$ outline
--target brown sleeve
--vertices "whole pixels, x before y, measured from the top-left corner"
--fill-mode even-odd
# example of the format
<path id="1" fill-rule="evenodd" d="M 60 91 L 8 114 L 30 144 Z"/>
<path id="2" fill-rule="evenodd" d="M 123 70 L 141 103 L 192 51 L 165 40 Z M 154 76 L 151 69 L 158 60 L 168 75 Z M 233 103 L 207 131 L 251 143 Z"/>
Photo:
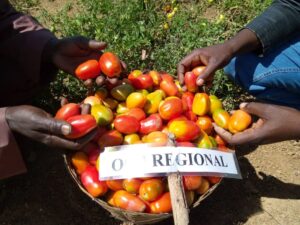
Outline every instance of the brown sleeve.
<path id="1" fill-rule="evenodd" d="M 48 70 L 43 69 L 42 67 L 50 68 L 42 62 L 43 51 L 47 43 L 51 40 L 55 40 L 58 38 L 48 30 L 44 28 L 32 17 L 18 12 L 10 5 L 5 1 L 0 1 L 0 58 L 1 62 L 8 61 L 11 66 L 4 69 L 7 69 L 1 72 L 0 77 L 0 81 L 1 93 L 5 93 L 13 92 L 22 97 L 22 92 L 25 94 L 29 92 L 46 80 L 49 81 L 48 77 L 53 77 L 57 71 L 52 69 Z M 11 67 L 16 67 L 16 69 Z"/>
<path id="2" fill-rule="evenodd" d="M 5 178 L 26 172 L 26 168 L 16 141 L 14 137 L 9 128 L 5 119 L 5 112 L 6 108 L 0 108 L 0 128 L 1 132 L 0 139 L 0 180 Z"/>

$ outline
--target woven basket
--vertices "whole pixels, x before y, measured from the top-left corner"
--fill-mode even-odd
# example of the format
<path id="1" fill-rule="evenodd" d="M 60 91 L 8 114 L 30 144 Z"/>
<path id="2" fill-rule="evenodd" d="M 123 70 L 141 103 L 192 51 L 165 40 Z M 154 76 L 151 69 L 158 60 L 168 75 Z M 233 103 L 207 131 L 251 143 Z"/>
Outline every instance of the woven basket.
<path id="1" fill-rule="evenodd" d="M 119 208 L 113 207 L 108 204 L 100 198 L 96 198 L 90 195 L 85 189 L 82 185 L 74 169 L 71 164 L 70 155 L 64 155 L 64 159 L 67 169 L 79 188 L 88 196 L 94 201 L 105 209 L 110 212 L 113 217 L 122 221 L 137 224 L 152 224 L 157 223 L 168 218 L 172 216 L 172 214 L 170 213 L 152 214 L 148 213 L 132 212 L 124 210 Z M 220 182 L 211 187 L 206 193 L 202 195 L 192 204 L 191 208 L 197 207 L 200 203 L 201 202 L 211 194 L 212 194 L 215 189 L 219 186 Z"/>

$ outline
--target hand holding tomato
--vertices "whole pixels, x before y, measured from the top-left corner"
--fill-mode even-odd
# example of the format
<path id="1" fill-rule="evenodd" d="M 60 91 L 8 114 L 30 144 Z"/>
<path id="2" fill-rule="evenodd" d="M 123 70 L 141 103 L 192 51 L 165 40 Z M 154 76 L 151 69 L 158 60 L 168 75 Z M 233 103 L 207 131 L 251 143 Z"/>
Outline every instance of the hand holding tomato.
<path id="1" fill-rule="evenodd" d="M 232 59 L 231 50 L 228 45 L 222 44 L 218 44 L 220 45 L 215 45 L 203 48 L 196 49 L 182 59 L 177 66 L 177 75 L 180 82 L 182 85 L 184 82 L 184 74 L 187 72 L 192 71 L 194 67 L 201 66 L 206 66 L 205 70 L 197 78 L 197 85 L 203 85 L 206 81 L 206 83 L 210 81 L 212 77 L 217 70 L 222 68 Z"/>
<path id="2" fill-rule="evenodd" d="M 36 107 L 25 105 L 21 105 L 23 106 L 8 107 L 5 114 L 7 123 L 11 130 L 22 134 L 32 139 L 48 145 L 61 148 L 76 149 L 80 149 L 87 143 L 92 139 L 96 132 L 96 130 L 89 133 L 85 136 L 81 138 L 74 140 L 65 139 L 65 135 L 70 135 L 72 131 L 71 125 L 64 121 L 55 119 L 49 114 L 43 110 Z"/>
<path id="3" fill-rule="evenodd" d="M 252 124 L 252 127 L 241 132 L 233 134 L 215 125 L 214 126 L 215 130 L 227 143 L 232 145 L 251 144 L 265 144 L 277 142 L 285 140 L 296 139 L 300 137 L 300 111 L 288 107 L 269 104 L 257 103 L 254 102 L 250 103 L 243 103 L 239 106 L 242 110 L 259 117 L 259 119 L 257 122 Z"/>

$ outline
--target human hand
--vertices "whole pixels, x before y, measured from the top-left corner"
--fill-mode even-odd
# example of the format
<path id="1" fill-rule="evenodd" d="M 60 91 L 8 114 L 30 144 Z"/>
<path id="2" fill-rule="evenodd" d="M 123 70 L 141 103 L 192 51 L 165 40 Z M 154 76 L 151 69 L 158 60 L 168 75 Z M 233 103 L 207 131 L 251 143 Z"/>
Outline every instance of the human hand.
<path id="1" fill-rule="evenodd" d="M 75 71 L 78 66 L 82 63 L 88 60 L 93 59 L 99 60 L 100 56 L 102 55 L 102 51 L 106 48 L 107 44 L 104 42 L 99 42 L 94 40 L 90 40 L 86 38 L 81 36 L 76 36 L 78 37 L 73 37 L 56 40 L 51 43 L 47 46 L 47 54 L 53 64 L 58 68 L 69 74 L 75 75 Z M 113 84 L 116 82 L 117 78 L 112 78 L 108 79 L 105 77 L 100 75 L 95 81 L 98 86 L 101 86 L 106 81 L 107 81 Z M 84 83 L 88 86 L 93 83 L 91 79 L 87 79 Z M 126 70 L 126 64 L 121 61 L 122 67 Z"/>
<path id="2" fill-rule="evenodd" d="M 254 144 L 265 144 L 277 142 L 287 140 L 300 138 L 300 111 L 293 108 L 288 107 L 269 104 L 257 103 L 253 102 L 251 103 L 242 103 L 240 106 L 241 109 L 251 114 L 258 116 L 259 118 L 256 122 L 252 124 L 252 127 L 240 133 L 232 134 L 229 132 L 214 124 L 214 128 L 217 133 L 230 145 Z"/>
<path id="3" fill-rule="evenodd" d="M 80 139 L 72 140 L 65 138 L 65 136 L 71 133 L 72 129 L 71 125 L 66 122 L 59 120 L 54 119 L 50 114 L 39 108 L 27 105 L 23 105 L 21 106 L 8 107 L 5 114 L 7 122 L 11 130 L 22 134 L 32 139 L 40 142 L 50 146 L 77 150 L 80 149 L 94 137 L 97 131 L 96 129 L 92 131 L 88 134 Z M 85 114 L 88 109 L 86 107 L 82 107 L 82 114 Z"/>
<path id="4" fill-rule="evenodd" d="M 233 56 L 233 53 L 229 44 L 219 44 L 203 48 L 196 49 L 182 59 L 177 66 L 177 75 L 179 80 L 181 84 L 184 84 L 184 74 L 189 71 L 198 66 L 204 65 L 207 68 L 203 72 L 198 78 L 197 83 L 199 86 L 204 85 L 205 81 L 209 81 L 217 70 L 223 68 L 230 61 Z"/>

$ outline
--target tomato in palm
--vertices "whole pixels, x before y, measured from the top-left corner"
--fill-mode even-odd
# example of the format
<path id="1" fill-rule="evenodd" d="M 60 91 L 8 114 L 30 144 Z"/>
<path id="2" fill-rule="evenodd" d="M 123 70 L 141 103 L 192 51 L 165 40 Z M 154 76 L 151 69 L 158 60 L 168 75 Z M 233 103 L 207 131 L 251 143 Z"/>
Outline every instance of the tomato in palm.
<path id="1" fill-rule="evenodd" d="M 138 120 L 135 117 L 126 115 L 120 115 L 115 118 L 113 124 L 114 124 L 114 128 L 120 132 L 124 134 L 130 134 L 138 132 L 140 128 L 140 124 Z"/>
<path id="2" fill-rule="evenodd" d="M 154 201 L 160 197 L 164 190 L 164 185 L 161 179 L 156 178 L 152 178 L 154 179 L 145 180 L 141 185 L 139 189 L 139 194 L 142 199 L 146 201 Z"/>
<path id="3" fill-rule="evenodd" d="M 77 67 L 75 71 L 75 74 L 79 79 L 84 80 L 94 78 L 98 76 L 100 74 L 101 70 L 99 64 L 97 60 L 92 59 L 90 60 L 86 60 L 88 61 L 84 62 Z"/>
<path id="4" fill-rule="evenodd" d="M 150 212 L 153 213 L 157 214 L 162 213 L 170 213 L 172 210 L 172 206 L 170 193 L 169 192 L 165 192 L 160 198 L 155 201 L 150 203 Z"/>
<path id="5" fill-rule="evenodd" d="M 78 104 L 72 103 L 68 103 L 60 108 L 57 112 L 55 116 L 55 119 L 65 120 L 72 116 L 79 115 L 80 113 L 80 105 Z"/>
<path id="6" fill-rule="evenodd" d="M 146 207 L 145 203 L 139 198 L 136 196 L 124 190 L 120 190 L 116 192 L 115 192 L 113 196 L 113 201 L 115 206 L 129 211 L 140 212 L 141 212 L 145 211 Z"/>
<path id="7" fill-rule="evenodd" d="M 71 134 L 67 135 L 66 137 L 70 139 L 75 139 L 81 137 L 85 135 L 95 128 L 97 127 L 97 125 L 96 121 L 93 116 L 89 115 L 90 114 L 86 114 L 84 115 L 76 115 L 68 118 L 66 121 L 67 122 L 72 125 L 72 130 Z"/>
<path id="8" fill-rule="evenodd" d="M 224 129 L 228 129 L 229 122 L 230 116 L 228 112 L 223 109 L 218 109 L 213 112 L 213 119 L 216 124 Z"/>
<path id="9" fill-rule="evenodd" d="M 197 80 L 197 76 L 192 72 L 186 72 L 184 76 L 184 82 L 188 91 L 193 93 L 198 91 L 198 86 L 196 82 Z"/>
<path id="10" fill-rule="evenodd" d="M 121 63 L 119 59 L 116 55 L 111 52 L 106 52 L 102 54 L 99 60 L 99 62 L 101 70 L 106 76 L 111 77 L 117 77 L 121 74 L 122 68 Z"/>
<path id="11" fill-rule="evenodd" d="M 250 125 L 252 120 L 250 115 L 246 112 L 242 110 L 236 110 L 231 116 L 229 120 L 228 128 L 231 133 L 235 133 L 240 132 L 244 130 Z"/>

